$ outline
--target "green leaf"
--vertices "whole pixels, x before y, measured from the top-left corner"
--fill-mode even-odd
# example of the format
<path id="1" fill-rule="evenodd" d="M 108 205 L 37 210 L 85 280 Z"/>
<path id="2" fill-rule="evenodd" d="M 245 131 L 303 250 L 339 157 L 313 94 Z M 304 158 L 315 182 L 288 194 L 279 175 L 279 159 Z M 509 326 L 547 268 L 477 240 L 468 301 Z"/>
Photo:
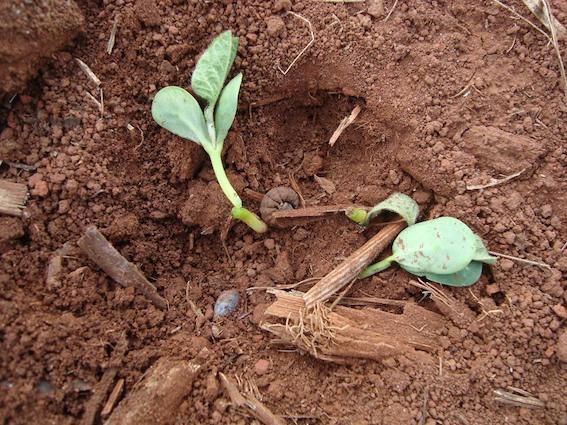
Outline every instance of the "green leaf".
<path id="1" fill-rule="evenodd" d="M 412 226 L 416 221 L 419 214 L 419 206 L 412 198 L 404 194 L 396 192 L 389 196 L 389 197 L 372 208 L 368 213 L 365 220 L 362 225 L 367 226 L 374 217 L 384 211 L 389 211 L 399 214 L 408 224 L 408 226 Z"/>
<path id="2" fill-rule="evenodd" d="M 225 81 L 228 76 L 229 72 L 232 67 L 237 54 L 237 51 L 239 39 L 238 37 L 232 37 L 231 54 L 228 67 L 226 76 L 225 77 Z"/>
<path id="3" fill-rule="evenodd" d="M 457 219 L 450 217 L 441 217 L 436 219 L 418 223 L 403 230 L 393 243 L 393 253 L 398 263 L 405 269 L 415 274 L 419 272 L 442 274 L 450 274 L 460 271 L 472 261 L 477 248 L 476 236 L 469 227 Z"/>
<path id="4" fill-rule="evenodd" d="M 242 74 L 240 73 L 229 82 L 224 88 L 219 98 L 215 113 L 214 119 L 216 132 L 216 141 L 217 145 L 222 145 L 233 122 L 237 111 L 237 108 L 239 91 L 242 79 Z"/>
<path id="5" fill-rule="evenodd" d="M 482 274 L 482 263 L 477 261 L 471 261 L 466 267 L 456 273 L 448 274 L 444 274 L 424 273 L 425 277 L 431 281 L 450 286 L 468 286 L 477 282 Z"/>
<path id="6" fill-rule="evenodd" d="M 225 31 L 216 37 L 207 48 L 199 60 L 192 75 L 191 84 L 193 90 L 198 96 L 207 101 L 209 106 L 214 106 L 222 89 L 236 55 L 237 38 L 232 36 L 230 31 Z"/>
<path id="7" fill-rule="evenodd" d="M 496 263 L 496 257 L 491 256 L 485 246 L 481 238 L 477 235 L 475 235 L 476 239 L 476 246 L 474 255 L 473 259 L 477 261 L 492 265 Z"/>
<path id="8" fill-rule="evenodd" d="M 206 126 L 202 111 L 196 99 L 189 93 L 181 87 L 171 86 L 162 89 L 155 95 L 151 109 L 153 118 L 160 126 L 179 136 L 199 144 L 205 145 L 210 144 Z"/>

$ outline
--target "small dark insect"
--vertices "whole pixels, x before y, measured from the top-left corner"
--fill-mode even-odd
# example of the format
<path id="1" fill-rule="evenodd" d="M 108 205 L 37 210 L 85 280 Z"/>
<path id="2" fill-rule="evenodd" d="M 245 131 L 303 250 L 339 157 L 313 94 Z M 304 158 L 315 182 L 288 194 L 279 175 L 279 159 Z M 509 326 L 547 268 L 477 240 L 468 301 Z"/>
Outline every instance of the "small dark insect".
<path id="1" fill-rule="evenodd" d="M 289 187 L 279 186 L 268 191 L 264 196 L 261 202 L 260 211 L 262 219 L 269 222 L 273 212 L 277 211 L 293 209 L 297 208 L 299 205 L 299 197 L 297 193 Z"/>

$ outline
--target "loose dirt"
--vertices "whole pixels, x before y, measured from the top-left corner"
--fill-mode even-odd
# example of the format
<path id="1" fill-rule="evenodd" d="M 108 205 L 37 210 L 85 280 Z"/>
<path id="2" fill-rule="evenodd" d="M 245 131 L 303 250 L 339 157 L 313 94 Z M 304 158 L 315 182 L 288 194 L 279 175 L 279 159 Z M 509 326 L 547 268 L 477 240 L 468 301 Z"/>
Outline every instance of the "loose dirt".
<path id="1" fill-rule="evenodd" d="M 31 195 L 24 218 L 0 218 L 0 416 L 9 424 L 78 424 L 124 332 L 129 344 L 116 376 L 125 379 L 126 395 L 161 356 L 198 360 L 203 366 L 190 394 L 170 417 L 175 424 L 256 424 L 231 408 L 217 378 L 219 371 L 256 389 L 264 404 L 293 424 L 567 424 L 566 310 L 567 296 L 567 193 L 565 140 L 567 111 L 553 48 L 542 35 L 491 1 L 400 1 L 387 21 L 374 3 L 335 4 L 304 0 L 249 1 L 79 0 L 87 30 L 74 48 L 55 54 L 36 82 L 12 101 L 0 130 L 0 159 L 34 166 L 32 171 L 1 164 L 0 178 L 29 184 Z M 250 287 L 273 286 L 325 275 L 377 231 L 362 232 L 342 216 L 258 236 L 239 223 L 232 228 L 223 248 L 220 238 L 229 207 L 215 181 L 209 162 L 199 148 L 160 129 L 149 115 L 152 96 L 164 85 L 188 86 L 195 60 L 214 35 L 230 28 L 241 38 L 234 70 L 245 73 L 239 112 L 228 139 L 225 156 L 229 177 L 253 211 L 260 205 L 245 189 L 262 193 L 296 179 L 307 205 L 354 203 L 371 205 L 398 190 L 419 200 L 425 218 L 452 214 L 479 232 L 491 250 L 545 263 L 549 269 L 501 259 L 471 288 L 443 288 L 473 313 L 473 321 L 448 322 L 442 333 L 442 349 L 418 362 L 402 356 L 381 362 L 357 361 L 350 365 L 332 365 L 277 344 L 257 326 L 262 312 L 274 298 Z M 88 224 L 95 224 L 127 259 L 137 265 L 169 303 L 168 311 L 158 310 L 141 295 L 116 284 L 81 253 L 75 244 Z M 393 269 L 354 285 L 348 295 L 408 300 L 435 309 L 404 271 Z M 496 403 L 493 390 L 511 387 L 528 391 L 545 403 L 545 408 L 531 409 Z M 213 304 L 222 290 L 238 289 L 242 298 L 236 314 L 213 323 Z M 103 82 L 104 114 L 86 93 L 98 93 L 74 61 L 79 56 Z M 363 106 L 359 116 L 330 149 L 328 139 L 356 105 Z M 59 279 L 45 282 L 49 260 L 68 242 Z M 284 76 L 284 71 L 309 41 L 309 26 L 287 10 L 303 15 L 312 25 L 316 41 Z M 467 186 L 485 184 L 524 169 L 522 174 L 504 184 L 481 190 L 467 190 Z M 552 1 L 556 18 L 567 24 L 567 2 Z M 113 53 L 105 52 L 115 18 L 120 20 Z M 328 195 L 313 176 L 329 179 L 337 190 Z M 519 0 L 512 7 L 536 22 Z M 395 2 L 384 3 L 386 15 Z"/>

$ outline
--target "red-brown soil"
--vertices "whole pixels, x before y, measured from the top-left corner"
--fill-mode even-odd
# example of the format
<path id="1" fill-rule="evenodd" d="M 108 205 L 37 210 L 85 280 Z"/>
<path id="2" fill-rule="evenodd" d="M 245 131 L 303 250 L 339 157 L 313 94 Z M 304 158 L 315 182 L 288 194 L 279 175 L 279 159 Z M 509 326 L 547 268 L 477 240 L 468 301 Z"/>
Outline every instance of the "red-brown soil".
<path id="1" fill-rule="evenodd" d="M 29 184 L 31 196 L 24 219 L 0 218 L 0 415 L 7 424 L 77 424 L 123 333 L 129 344 L 119 370 L 127 395 L 156 359 L 166 356 L 205 362 L 192 391 L 172 417 L 175 424 L 257 423 L 233 410 L 219 387 L 218 372 L 254 383 L 267 406 L 297 424 L 567 424 L 566 282 L 567 258 L 566 108 L 555 54 L 545 37 L 491 1 L 400 1 L 388 20 L 366 14 L 367 3 L 337 4 L 307 1 L 86 0 L 78 2 L 86 18 L 86 34 L 73 49 L 57 54 L 32 87 L 15 97 L 0 136 L 0 159 L 36 166 L 32 172 L 2 164 L 0 178 Z M 227 142 L 225 162 L 236 189 L 264 192 L 295 177 L 308 204 L 351 203 L 372 204 L 397 190 L 419 199 L 425 218 L 452 214 L 480 233 L 491 250 L 542 262 L 550 269 L 500 259 L 474 287 L 443 289 L 476 313 L 469 324 L 448 324 L 442 336 L 443 349 L 421 365 L 402 357 L 343 366 L 325 363 L 274 343 L 257 325 L 262 309 L 273 299 L 263 291 L 245 291 L 248 287 L 278 285 L 326 274 L 376 232 L 361 232 L 343 217 L 257 236 L 239 223 L 229 232 L 225 251 L 218 235 L 229 209 L 214 180 L 210 165 L 199 149 L 161 129 L 151 120 L 150 105 L 157 88 L 172 84 L 187 87 L 195 59 L 214 35 L 231 28 L 241 39 L 235 68 L 245 74 L 240 111 Z M 158 310 L 141 295 L 120 287 L 83 256 L 74 244 L 88 224 L 96 224 L 123 255 L 138 266 L 170 304 L 166 312 Z M 425 303 L 406 273 L 394 267 L 376 277 L 357 282 L 349 293 Z M 217 295 L 230 288 L 239 289 L 242 300 L 237 313 L 215 325 L 222 329 L 220 340 L 212 337 L 212 309 Z M 530 392 L 547 404 L 540 410 L 495 403 L 493 391 L 511 386 Z M 77 56 L 87 63 L 103 83 L 104 115 L 85 92 L 97 93 L 73 59 Z M 45 283 L 49 259 L 69 241 L 59 282 Z M 327 142 L 337 125 L 357 104 L 364 109 L 331 149 Z M 310 39 L 306 22 L 284 11 L 290 8 L 311 21 L 316 41 L 285 76 L 282 72 Z M 524 169 L 521 176 L 486 190 L 467 190 L 467 185 L 483 184 Z M 337 191 L 328 196 L 313 179 L 315 173 L 334 182 Z M 115 50 L 105 53 L 113 21 L 120 15 Z M 567 2 L 551 2 L 557 19 L 567 24 Z M 514 8 L 536 23 L 520 1 L 512 1 Z M 196 319 L 186 295 L 206 314 Z M 260 203 L 244 196 L 246 204 L 257 211 Z"/>

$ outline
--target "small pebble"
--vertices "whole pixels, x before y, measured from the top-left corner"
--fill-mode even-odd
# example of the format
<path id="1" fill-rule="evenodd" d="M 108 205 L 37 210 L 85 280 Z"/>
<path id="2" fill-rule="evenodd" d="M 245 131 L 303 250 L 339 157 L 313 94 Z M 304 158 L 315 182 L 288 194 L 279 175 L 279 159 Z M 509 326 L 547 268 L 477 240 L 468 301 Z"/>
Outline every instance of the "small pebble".
<path id="1" fill-rule="evenodd" d="M 229 315 L 237 309 L 239 300 L 239 292 L 233 289 L 224 291 L 218 297 L 214 307 L 214 317 L 223 317 Z"/>
<path id="2" fill-rule="evenodd" d="M 511 260 L 506 259 L 502 259 L 500 262 L 500 266 L 503 271 L 509 271 L 513 268 L 514 264 Z"/>
<path id="3" fill-rule="evenodd" d="M 267 373 L 269 369 L 270 365 L 269 361 L 265 359 L 261 359 L 256 362 L 256 363 L 254 367 L 255 373 L 260 376 L 261 376 Z"/>

